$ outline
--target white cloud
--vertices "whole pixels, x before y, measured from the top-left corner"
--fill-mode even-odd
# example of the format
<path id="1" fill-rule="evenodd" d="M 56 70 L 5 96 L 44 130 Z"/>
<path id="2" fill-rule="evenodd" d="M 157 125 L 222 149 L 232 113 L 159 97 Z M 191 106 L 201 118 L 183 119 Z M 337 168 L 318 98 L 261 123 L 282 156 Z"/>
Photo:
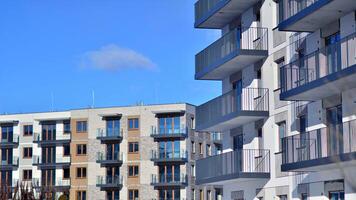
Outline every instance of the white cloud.
<path id="1" fill-rule="evenodd" d="M 81 66 L 87 68 L 94 68 L 106 70 L 112 70 L 131 69 L 135 68 L 136 69 L 144 69 L 151 70 L 156 68 L 156 64 L 154 63 L 147 57 L 134 50 L 120 47 L 114 44 L 110 44 L 102 47 L 100 49 L 84 53 L 82 59 Z"/>

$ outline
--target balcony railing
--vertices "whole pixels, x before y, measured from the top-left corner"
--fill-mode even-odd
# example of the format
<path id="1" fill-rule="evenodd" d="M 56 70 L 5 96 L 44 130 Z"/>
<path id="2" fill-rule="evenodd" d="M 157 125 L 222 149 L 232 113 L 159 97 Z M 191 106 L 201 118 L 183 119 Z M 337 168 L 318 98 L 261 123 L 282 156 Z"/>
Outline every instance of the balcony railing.
<path id="1" fill-rule="evenodd" d="M 100 128 L 98 129 L 97 130 L 97 138 L 105 138 L 118 137 L 116 138 L 122 137 L 123 133 L 123 129 L 118 128 L 110 129 Z"/>
<path id="2" fill-rule="evenodd" d="M 66 179 L 60 178 L 61 179 L 57 179 L 56 182 L 56 186 L 61 186 L 62 187 L 63 186 L 64 187 L 72 185 L 71 184 L 71 183 L 70 179 Z"/>
<path id="3" fill-rule="evenodd" d="M 195 21 L 199 21 L 200 19 L 204 17 L 204 15 L 205 15 L 216 7 L 218 3 L 219 3 L 225 0 L 200 0 L 196 2 L 195 7 Z"/>
<path id="4" fill-rule="evenodd" d="M 211 140 L 214 141 L 221 141 L 222 139 L 222 133 L 218 132 L 212 132 L 211 135 Z"/>
<path id="5" fill-rule="evenodd" d="M 183 137 L 187 137 L 188 129 L 185 125 L 180 125 L 182 126 L 178 127 L 168 130 L 162 130 L 158 128 L 155 126 L 151 126 L 151 137 L 158 138 L 166 138 Z"/>
<path id="6" fill-rule="evenodd" d="M 1 160 L 0 164 L 2 164 L 0 165 L 5 167 L 8 166 L 18 166 L 19 162 L 19 158 L 17 156 L 13 156 L 12 159 L 2 160 Z"/>
<path id="7" fill-rule="evenodd" d="M 14 135 L 10 138 L 1 138 L 0 142 L 2 143 L 0 144 L 18 144 L 19 142 L 19 135 Z"/>
<path id="8" fill-rule="evenodd" d="M 48 165 L 65 164 L 69 164 L 71 162 L 71 158 L 70 156 L 56 155 L 55 158 L 56 159 L 50 160 L 51 159 L 45 160 L 40 156 L 36 155 L 35 154 L 32 158 L 33 164 L 36 165 Z"/>
<path id="9" fill-rule="evenodd" d="M 252 27 L 242 27 L 233 30 L 226 34 L 216 41 L 200 52 L 195 56 L 195 70 L 196 74 L 206 73 L 211 70 L 241 54 L 245 51 L 268 51 L 268 28 Z M 248 65 L 249 63 L 245 64 Z"/>
<path id="10" fill-rule="evenodd" d="M 333 127 L 327 127 L 291 136 L 286 137 L 282 139 L 282 171 L 289 171 L 286 169 L 283 170 L 285 164 L 297 164 L 290 170 L 296 170 L 308 166 L 310 167 L 319 165 L 336 163 L 355 159 L 355 156 L 346 156 L 347 154 L 356 152 L 356 138 L 354 138 L 356 134 L 356 119 Z M 326 162 L 322 162 L 318 159 L 326 159 Z M 307 161 L 315 161 L 308 165 Z M 306 163 L 306 165 L 301 165 L 300 162 Z"/>
<path id="11" fill-rule="evenodd" d="M 114 152 L 113 154 L 106 152 L 98 152 L 97 155 L 97 162 L 122 162 L 123 160 L 123 153 L 121 152 Z"/>
<path id="12" fill-rule="evenodd" d="M 69 140 L 71 139 L 71 135 L 69 134 L 53 134 L 49 137 L 45 138 L 44 139 L 41 133 L 34 133 L 33 136 L 33 141 L 36 142 L 51 142 L 62 141 Z"/>
<path id="13" fill-rule="evenodd" d="M 334 74 L 355 65 L 356 63 L 356 58 L 355 54 L 356 50 L 356 33 L 355 33 L 344 38 L 338 42 L 318 50 L 293 62 L 281 67 L 280 72 L 282 94 L 296 88 L 306 85 L 311 82 L 320 79 L 329 75 Z M 302 99 L 295 99 L 298 100 L 304 100 Z"/>
<path id="14" fill-rule="evenodd" d="M 279 14 L 279 18 L 280 22 L 285 20 L 297 14 L 306 8 L 321 0 L 297 0 L 299 1 L 293 0 L 280 0 L 279 3 L 279 9 L 280 7 Z"/>
<path id="15" fill-rule="evenodd" d="M 158 176 L 154 174 L 152 174 L 151 177 L 151 184 L 154 185 L 160 185 L 162 186 L 167 185 L 165 186 L 174 185 L 183 185 L 187 184 L 187 177 L 185 174 L 175 175 L 171 174 L 169 176 L 168 174 L 166 175 Z"/>
<path id="16" fill-rule="evenodd" d="M 186 161 L 187 159 L 188 154 L 187 151 L 183 150 L 170 152 L 161 152 L 153 150 L 151 152 L 151 160 L 158 162 L 166 162 L 173 161 L 171 162 L 178 161 Z"/>
<path id="17" fill-rule="evenodd" d="M 245 88 L 241 91 L 233 90 L 220 96 L 197 107 L 196 111 L 197 119 L 197 130 L 205 129 L 204 124 L 210 124 L 213 126 L 214 124 L 221 123 L 228 117 L 235 113 L 246 111 L 256 111 L 269 112 L 269 103 L 268 88 Z M 220 131 L 219 129 L 215 131 Z"/>
<path id="18" fill-rule="evenodd" d="M 100 187 L 120 187 L 123 183 L 123 177 L 121 176 L 97 176 L 96 185 Z"/>
<path id="19" fill-rule="evenodd" d="M 196 163 L 197 169 L 197 175 L 196 179 L 198 184 L 207 183 L 212 183 L 214 182 L 231 180 L 241 178 L 268 178 L 270 171 L 270 150 L 250 149 L 244 149 L 240 150 L 228 152 L 198 160 Z"/>

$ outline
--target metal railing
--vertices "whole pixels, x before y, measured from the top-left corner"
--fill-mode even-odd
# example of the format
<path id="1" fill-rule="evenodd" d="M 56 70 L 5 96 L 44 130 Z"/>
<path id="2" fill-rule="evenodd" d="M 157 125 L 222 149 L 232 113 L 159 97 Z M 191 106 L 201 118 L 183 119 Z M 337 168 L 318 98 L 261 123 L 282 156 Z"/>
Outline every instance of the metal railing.
<path id="1" fill-rule="evenodd" d="M 19 143 L 19 135 L 15 135 L 15 134 L 10 138 L 1 138 L 0 142 L 3 143 Z"/>
<path id="2" fill-rule="evenodd" d="M 49 138 L 47 135 L 47 138 L 43 138 L 42 134 L 40 133 L 34 133 L 33 136 L 33 141 L 36 142 L 43 142 L 41 141 L 45 142 L 48 141 L 65 140 L 70 140 L 71 138 L 70 134 L 62 134 L 54 133 L 49 136 Z"/>
<path id="3" fill-rule="evenodd" d="M 218 3 L 227 0 L 200 0 L 195 3 L 195 21 L 197 21 L 199 20 L 205 15 L 215 8 Z"/>
<path id="4" fill-rule="evenodd" d="M 240 92 L 233 90 L 220 96 L 201 105 L 196 108 L 197 124 L 203 124 L 217 121 L 225 116 L 235 112 L 244 111 L 269 111 L 269 97 L 267 88 L 243 88 Z"/>
<path id="5" fill-rule="evenodd" d="M 106 152 L 98 152 L 97 155 L 97 161 L 123 161 L 123 153 L 121 152 L 114 152 L 113 154 Z"/>
<path id="6" fill-rule="evenodd" d="M 97 131 L 97 137 L 122 137 L 123 133 L 123 129 L 118 128 L 108 129 L 102 128 L 98 128 Z"/>
<path id="7" fill-rule="evenodd" d="M 356 64 L 356 33 L 353 33 L 336 43 L 323 48 L 316 51 L 308 55 L 294 61 L 280 68 L 280 77 L 282 92 L 286 92 L 287 91 L 301 86 L 318 79 L 337 72 L 347 68 Z"/>
<path id="8" fill-rule="evenodd" d="M 281 22 L 295 15 L 301 11 L 319 1 L 320 0 L 280 0 L 279 3 L 279 22 Z"/>
<path id="9" fill-rule="evenodd" d="M 154 150 L 152 150 L 151 153 L 151 159 L 158 160 L 158 159 L 163 160 L 181 159 L 187 159 L 188 154 L 187 151 L 183 150 L 178 151 L 166 152 L 161 152 Z"/>
<path id="10" fill-rule="evenodd" d="M 282 146 L 282 163 L 285 164 L 293 163 L 335 156 L 347 153 L 356 152 L 356 120 L 337 125 L 333 127 L 328 127 L 322 128 L 304 133 L 299 134 L 282 138 L 281 142 Z M 335 162 L 339 162 L 336 159 Z"/>
<path id="11" fill-rule="evenodd" d="M 218 132 L 212 132 L 210 133 L 211 137 L 211 140 L 215 141 L 219 141 L 222 140 L 222 133 Z"/>
<path id="12" fill-rule="evenodd" d="M 162 136 L 179 135 L 186 135 L 188 132 L 188 128 L 184 125 L 179 126 L 181 127 L 174 127 L 171 129 L 167 131 L 168 130 L 161 130 L 155 126 L 151 126 L 151 136 Z"/>
<path id="13" fill-rule="evenodd" d="M 99 185 L 106 185 L 119 186 L 123 184 L 123 177 L 121 176 L 97 176 L 96 184 Z"/>
<path id="14" fill-rule="evenodd" d="M 197 180 L 202 180 L 210 178 L 216 178 L 222 176 L 235 174 L 242 173 L 270 173 L 270 151 L 262 149 L 241 149 L 243 150 L 238 150 L 224 153 L 217 155 L 201 159 L 196 161 L 196 165 L 197 169 L 196 172 L 197 176 Z"/>
<path id="15" fill-rule="evenodd" d="M 177 174 L 179 175 L 171 174 L 162 174 L 159 176 L 155 174 L 152 174 L 151 177 L 151 184 L 186 184 L 187 182 L 187 175 L 183 174 Z"/>
<path id="16" fill-rule="evenodd" d="M 41 157 L 43 156 L 33 155 L 32 160 L 33 164 L 54 164 L 69 163 L 71 162 L 71 158 L 70 156 L 56 155 L 54 158 L 45 160 Z"/>
<path id="17" fill-rule="evenodd" d="M 56 186 L 70 186 L 71 184 L 71 180 L 70 179 L 66 179 L 60 178 L 56 180 Z"/>
<path id="18" fill-rule="evenodd" d="M 15 156 L 14 156 L 9 159 L 5 160 L 1 160 L 0 165 L 1 166 L 18 166 L 19 162 L 19 157 Z"/>
<path id="19" fill-rule="evenodd" d="M 233 30 L 226 34 L 216 41 L 200 52 L 195 56 L 195 68 L 196 74 L 210 68 L 210 66 L 219 64 L 223 60 L 240 50 L 268 50 L 268 29 L 259 27 L 242 27 Z"/>

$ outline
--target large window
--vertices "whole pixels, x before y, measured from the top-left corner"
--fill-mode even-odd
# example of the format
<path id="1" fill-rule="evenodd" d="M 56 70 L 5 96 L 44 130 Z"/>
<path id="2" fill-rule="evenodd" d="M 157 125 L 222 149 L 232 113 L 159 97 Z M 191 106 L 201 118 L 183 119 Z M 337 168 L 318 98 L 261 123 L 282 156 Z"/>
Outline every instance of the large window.
<path id="1" fill-rule="evenodd" d="M 170 189 L 165 190 L 161 189 L 163 190 L 159 190 L 159 199 L 162 200 L 180 200 L 180 190 L 178 189 L 174 189 L 170 190 Z"/>
<path id="2" fill-rule="evenodd" d="M 165 166 L 159 166 L 159 181 L 163 183 L 169 183 L 174 181 L 175 182 L 179 182 L 180 180 L 180 165 L 169 165 Z"/>
<path id="3" fill-rule="evenodd" d="M 162 134 L 177 134 L 181 132 L 180 125 L 180 117 L 178 116 L 174 116 L 176 117 L 165 117 L 159 118 L 159 133 Z"/>
<path id="4" fill-rule="evenodd" d="M 2 126 L 1 129 L 1 141 L 12 141 L 13 137 L 13 126 Z"/>
<path id="5" fill-rule="evenodd" d="M 56 125 L 55 123 L 53 124 L 43 124 L 42 127 L 42 139 L 43 141 L 50 140 L 56 140 Z"/>
<path id="6" fill-rule="evenodd" d="M 76 124 L 76 131 L 79 133 L 87 132 L 87 121 L 77 121 Z"/>
<path id="7" fill-rule="evenodd" d="M 120 151 L 120 145 L 118 144 L 107 144 L 106 147 L 107 151 L 106 158 L 108 160 L 117 160 L 119 159 Z"/>
<path id="8" fill-rule="evenodd" d="M 138 153 L 139 151 L 139 143 L 137 142 L 129 142 L 129 153 Z"/>
<path id="9" fill-rule="evenodd" d="M 118 119 L 111 119 L 106 121 L 106 126 L 107 136 L 119 136 L 120 134 L 120 120 Z"/>
<path id="10" fill-rule="evenodd" d="M 139 166 L 137 165 L 131 165 L 133 166 L 128 166 L 128 176 L 131 177 L 135 177 L 139 176 Z"/>
<path id="11" fill-rule="evenodd" d="M 128 120 L 128 129 L 130 130 L 134 130 L 139 129 L 139 118 L 131 118 L 129 119 Z"/>
<path id="12" fill-rule="evenodd" d="M 23 135 L 26 136 L 32 136 L 33 132 L 33 125 L 24 125 L 23 130 Z"/>
<path id="13" fill-rule="evenodd" d="M 63 147 L 63 156 L 70 156 L 70 145 L 68 144 L 64 144 Z"/>
<path id="14" fill-rule="evenodd" d="M 160 142 L 159 145 L 159 154 L 160 158 L 179 158 L 181 156 L 180 147 L 180 141 L 168 141 L 166 142 Z"/>
<path id="15" fill-rule="evenodd" d="M 71 129 L 70 120 L 67 120 L 63 122 L 63 127 L 65 135 L 66 134 L 71 132 Z"/>
<path id="16" fill-rule="evenodd" d="M 135 200 L 139 199 L 139 190 L 135 190 L 131 189 L 132 190 L 128 190 L 129 196 L 129 200 Z"/>

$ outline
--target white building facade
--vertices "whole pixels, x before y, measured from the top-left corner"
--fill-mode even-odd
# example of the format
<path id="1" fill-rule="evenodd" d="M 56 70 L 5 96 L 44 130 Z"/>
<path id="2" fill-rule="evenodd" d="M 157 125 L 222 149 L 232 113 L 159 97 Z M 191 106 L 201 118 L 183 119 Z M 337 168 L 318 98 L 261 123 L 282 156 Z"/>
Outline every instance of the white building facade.
<path id="1" fill-rule="evenodd" d="M 200 80 L 217 80 L 222 82 L 222 95 L 197 107 L 196 114 L 198 131 L 223 132 L 223 150 L 222 154 L 197 161 L 197 183 L 201 185 L 220 185 L 223 189 L 223 199 L 270 200 L 280 199 L 323 200 L 329 199 L 344 200 L 352 200 L 356 199 L 356 65 L 356 2 L 352 0 L 224 0 L 217 1 L 200 0 L 195 5 L 195 28 L 221 29 L 222 37 L 196 55 L 196 70 L 195 79 Z"/>

